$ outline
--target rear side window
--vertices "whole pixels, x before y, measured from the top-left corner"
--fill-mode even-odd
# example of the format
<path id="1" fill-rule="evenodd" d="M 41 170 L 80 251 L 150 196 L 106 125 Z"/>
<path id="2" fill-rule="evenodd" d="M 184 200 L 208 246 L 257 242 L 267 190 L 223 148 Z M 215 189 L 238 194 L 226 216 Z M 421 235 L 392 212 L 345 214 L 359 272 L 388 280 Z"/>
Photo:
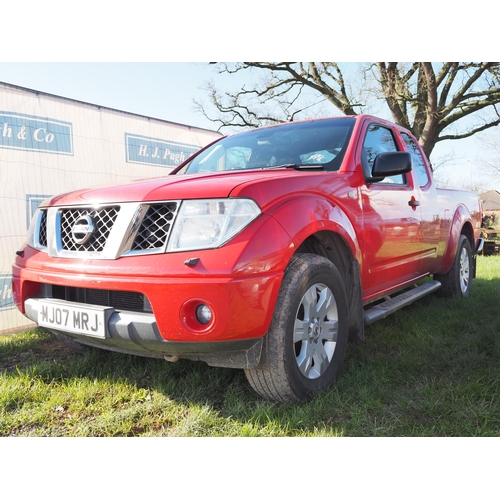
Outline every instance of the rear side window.
<path id="1" fill-rule="evenodd" d="M 424 160 L 416 143 L 408 134 L 402 133 L 403 139 L 407 146 L 408 150 L 412 157 L 413 169 L 417 177 L 418 183 L 420 187 L 427 185 L 430 179 Z"/>
<path id="2" fill-rule="evenodd" d="M 396 143 L 391 130 L 378 124 L 371 124 L 368 129 L 363 143 L 362 158 L 363 169 L 366 177 L 372 177 L 372 171 L 375 159 L 380 153 L 397 151 Z M 403 185 L 407 183 L 404 175 L 397 175 L 395 176 L 386 177 L 381 183 L 385 183 Z"/>

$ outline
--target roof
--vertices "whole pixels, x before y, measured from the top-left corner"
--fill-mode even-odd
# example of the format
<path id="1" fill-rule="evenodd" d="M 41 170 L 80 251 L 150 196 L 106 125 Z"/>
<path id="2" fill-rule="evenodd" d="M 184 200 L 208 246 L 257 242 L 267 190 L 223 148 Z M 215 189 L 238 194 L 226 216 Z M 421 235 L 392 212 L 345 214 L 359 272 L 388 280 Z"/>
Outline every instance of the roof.
<path id="1" fill-rule="evenodd" d="M 482 201 L 484 211 L 491 211 L 500 210 L 500 193 L 495 190 L 490 190 L 480 195 L 479 197 Z"/>

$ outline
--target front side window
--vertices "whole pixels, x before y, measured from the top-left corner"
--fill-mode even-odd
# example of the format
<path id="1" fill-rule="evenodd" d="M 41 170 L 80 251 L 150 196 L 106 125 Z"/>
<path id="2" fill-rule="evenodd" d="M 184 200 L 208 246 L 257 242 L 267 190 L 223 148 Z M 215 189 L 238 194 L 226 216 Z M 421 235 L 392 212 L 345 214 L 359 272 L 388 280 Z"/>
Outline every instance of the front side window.
<path id="1" fill-rule="evenodd" d="M 387 152 L 393 152 L 398 150 L 392 133 L 388 128 L 378 124 L 371 124 L 368 129 L 363 143 L 362 154 L 362 161 L 363 169 L 366 178 L 372 177 L 372 171 L 375 159 L 380 153 Z M 406 184 L 406 180 L 405 176 L 400 174 L 394 176 L 386 177 L 380 182 L 385 183 L 402 185 Z"/>
<path id="2" fill-rule="evenodd" d="M 198 173 L 237 170 L 285 167 L 289 166 L 307 168 L 314 168 L 332 171 L 336 171 L 340 168 L 355 122 L 354 118 L 337 118 L 302 122 L 295 122 L 241 133 L 222 139 L 195 157 L 177 173 Z"/>

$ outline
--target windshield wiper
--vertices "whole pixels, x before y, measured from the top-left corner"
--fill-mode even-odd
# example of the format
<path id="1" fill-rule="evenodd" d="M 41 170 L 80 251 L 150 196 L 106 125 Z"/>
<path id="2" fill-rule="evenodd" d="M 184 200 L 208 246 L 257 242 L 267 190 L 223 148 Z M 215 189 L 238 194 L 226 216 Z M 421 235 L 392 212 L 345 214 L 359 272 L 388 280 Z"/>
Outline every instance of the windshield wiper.
<path id="1" fill-rule="evenodd" d="M 318 164 L 299 164 L 288 163 L 280 165 L 263 167 L 261 168 L 263 169 L 275 169 L 288 168 L 292 168 L 296 170 L 322 170 L 324 169 L 324 165 Z"/>

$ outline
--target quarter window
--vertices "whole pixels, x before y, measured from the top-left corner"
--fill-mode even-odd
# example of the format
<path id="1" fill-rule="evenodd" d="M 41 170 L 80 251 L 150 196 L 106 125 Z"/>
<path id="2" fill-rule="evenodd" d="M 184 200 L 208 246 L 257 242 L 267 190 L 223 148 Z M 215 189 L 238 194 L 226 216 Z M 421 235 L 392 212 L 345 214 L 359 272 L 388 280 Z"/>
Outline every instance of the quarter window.
<path id="1" fill-rule="evenodd" d="M 402 133 L 402 137 L 406 144 L 409 152 L 412 158 L 413 168 L 417 177 L 418 183 L 420 187 L 427 185 L 429 181 L 429 176 L 424 159 L 421 154 L 419 148 L 415 142 L 408 134 Z"/>

